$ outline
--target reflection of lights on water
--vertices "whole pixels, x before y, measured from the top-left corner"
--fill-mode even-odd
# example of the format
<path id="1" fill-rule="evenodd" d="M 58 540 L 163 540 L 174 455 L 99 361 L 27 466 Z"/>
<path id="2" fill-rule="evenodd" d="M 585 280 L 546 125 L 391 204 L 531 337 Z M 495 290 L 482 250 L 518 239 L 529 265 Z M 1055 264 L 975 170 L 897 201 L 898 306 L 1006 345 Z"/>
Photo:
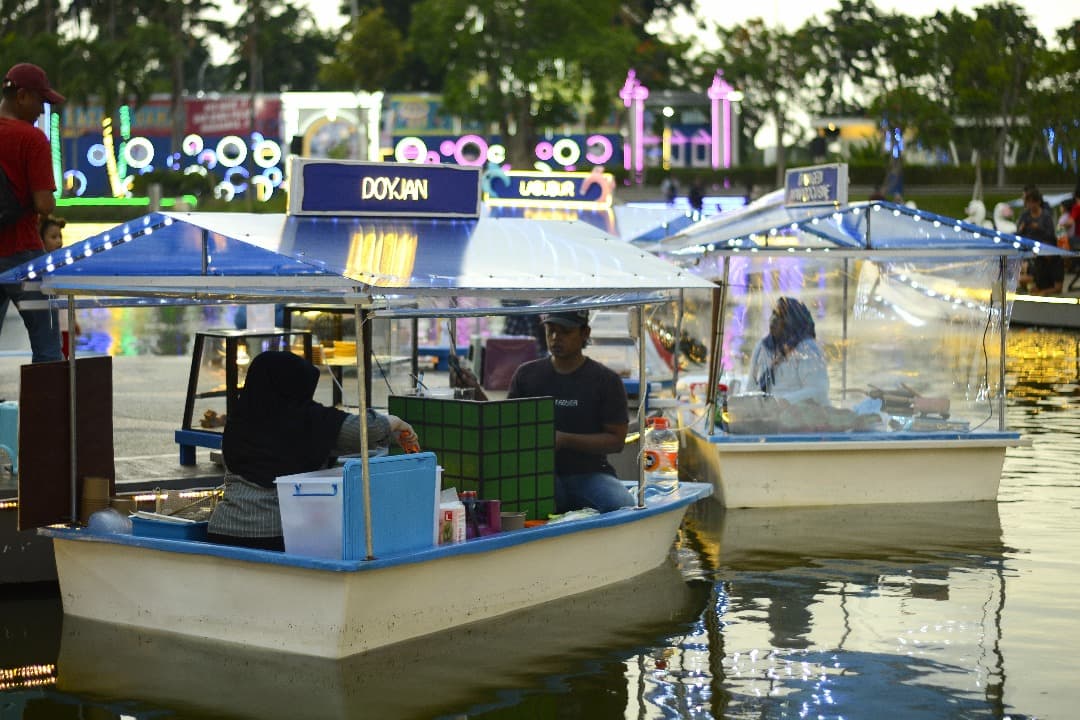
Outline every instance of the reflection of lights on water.
<path id="1" fill-rule="evenodd" d="M 9 690 L 17 688 L 23 688 L 38 687 L 46 685 L 52 685 L 56 683 L 56 666 L 52 664 L 36 664 L 10 668 L 0 668 L 0 690 Z"/>

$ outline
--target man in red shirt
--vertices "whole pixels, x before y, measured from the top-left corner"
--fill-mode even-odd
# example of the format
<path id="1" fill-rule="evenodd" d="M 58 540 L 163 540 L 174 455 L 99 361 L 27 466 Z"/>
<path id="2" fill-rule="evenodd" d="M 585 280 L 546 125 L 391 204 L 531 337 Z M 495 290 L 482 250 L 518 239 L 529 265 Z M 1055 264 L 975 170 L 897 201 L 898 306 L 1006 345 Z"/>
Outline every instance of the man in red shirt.
<path id="1" fill-rule="evenodd" d="M 0 101 L 0 167 L 6 175 L 13 192 L 25 209 L 19 219 L 0 227 L 0 274 L 45 253 L 38 229 L 39 216 L 47 215 L 55 209 L 55 184 L 52 167 L 50 142 L 33 123 L 43 114 L 45 101 L 55 106 L 64 102 L 64 97 L 51 88 L 45 72 L 38 66 L 27 63 L 13 65 L 4 76 Z M 33 363 L 63 359 L 56 309 L 23 308 L 23 302 L 46 299 L 41 293 L 24 291 L 19 285 L 0 285 L 0 330 L 10 301 L 15 303 L 26 327 L 31 345 Z"/>

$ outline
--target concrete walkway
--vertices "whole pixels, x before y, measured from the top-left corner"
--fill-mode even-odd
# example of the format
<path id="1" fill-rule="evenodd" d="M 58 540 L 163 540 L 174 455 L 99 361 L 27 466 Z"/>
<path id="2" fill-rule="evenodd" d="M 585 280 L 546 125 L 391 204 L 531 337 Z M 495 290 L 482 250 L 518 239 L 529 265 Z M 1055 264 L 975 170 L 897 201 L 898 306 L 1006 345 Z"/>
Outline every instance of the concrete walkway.
<path id="1" fill-rule="evenodd" d="M 137 355 L 113 357 L 113 434 L 118 482 L 139 483 L 203 477 L 214 479 L 222 474 L 221 467 L 210 461 L 209 450 L 199 449 L 196 466 L 180 466 L 179 449 L 174 440 L 174 432 L 181 425 L 191 360 L 186 356 L 163 356 Z M 33 399 L 20 397 L 20 366 L 30 363 L 30 350 L 20 316 L 13 310 L 5 320 L 0 339 L 0 398 L 25 404 Z M 12 485 L 11 477 L 0 473 L 0 490 Z"/>

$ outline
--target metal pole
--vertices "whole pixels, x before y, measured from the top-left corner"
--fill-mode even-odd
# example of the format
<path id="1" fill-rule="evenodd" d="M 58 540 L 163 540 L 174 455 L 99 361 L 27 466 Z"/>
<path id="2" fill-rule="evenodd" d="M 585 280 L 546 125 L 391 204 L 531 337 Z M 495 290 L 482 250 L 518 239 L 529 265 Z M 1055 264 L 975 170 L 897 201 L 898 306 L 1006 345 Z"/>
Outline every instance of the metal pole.
<path id="1" fill-rule="evenodd" d="M 722 357 L 724 348 L 723 337 L 726 309 L 726 301 L 730 270 L 729 259 L 725 255 L 722 259 L 723 266 L 721 283 L 719 288 L 713 290 L 713 306 L 714 312 L 708 375 L 708 386 L 706 390 L 707 434 L 712 435 L 715 431 L 715 411 L 717 388 L 722 370 Z"/>
<path id="2" fill-rule="evenodd" d="M 365 550 L 368 561 L 374 559 L 373 546 L 370 476 L 370 466 L 368 452 L 367 402 L 364 379 L 364 357 L 368 351 L 364 340 L 363 325 L 366 318 L 361 308 L 355 305 L 354 319 L 356 342 L 356 354 L 358 389 L 358 411 L 360 418 L 362 481 L 363 508 L 365 532 Z"/>
<path id="3" fill-rule="evenodd" d="M 68 304 L 66 310 L 68 322 L 69 341 L 68 364 L 69 388 L 69 457 L 70 503 L 71 523 L 78 522 L 78 509 L 77 494 L 78 488 L 77 437 L 76 366 L 74 332 L 75 325 L 74 296 L 69 294 L 67 298 Z"/>
<path id="4" fill-rule="evenodd" d="M 842 361 L 841 370 L 842 374 L 841 397 L 846 400 L 847 386 L 847 366 L 848 344 L 848 319 L 849 285 L 849 276 L 850 260 L 846 257 L 843 261 L 842 324 L 842 343 L 841 347 Z"/>
<path id="5" fill-rule="evenodd" d="M 685 296 L 685 290 L 680 288 L 678 303 L 676 310 L 676 317 L 675 334 L 673 346 L 673 351 L 672 388 L 673 397 L 677 397 L 678 382 L 679 376 L 679 362 L 681 347 L 681 340 L 684 314 Z"/>
<path id="6" fill-rule="evenodd" d="M 638 340 L 638 374 L 639 382 L 638 405 L 638 469 L 637 508 L 645 508 L 645 479 L 644 456 L 642 449 L 644 444 L 646 409 L 646 400 L 648 392 L 646 373 L 646 341 L 644 315 L 644 306 L 639 306 L 636 315 L 636 329 Z"/>
<path id="7" fill-rule="evenodd" d="M 1006 340 L 1007 316 L 1006 312 L 1007 270 L 1007 260 L 1003 255 L 999 261 L 999 282 L 1000 304 L 999 327 L 1000 345 L 998 402 L 999 410 L 998 419 L 999 431 L 1006 430 L 1005 415 L 1006 400 L 1005 387 L 1007 345 Z M 993 304 L 991 303 L 991 312 L 993 312 Z"/>

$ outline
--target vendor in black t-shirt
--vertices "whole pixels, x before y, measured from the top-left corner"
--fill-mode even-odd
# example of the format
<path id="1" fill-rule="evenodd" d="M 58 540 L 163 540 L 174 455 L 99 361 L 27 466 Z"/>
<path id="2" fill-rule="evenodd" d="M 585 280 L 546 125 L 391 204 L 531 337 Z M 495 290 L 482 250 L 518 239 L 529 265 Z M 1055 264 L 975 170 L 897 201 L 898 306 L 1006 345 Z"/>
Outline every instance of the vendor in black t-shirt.
<path id="1" fill-rule="evenodd" d="M 622 452 L 628 427 L 627 395 L 621 379 L 615 372 L 582 353 L 590 338 L 588 310 L 547 314 L 542 319 L 549 356 L 520 365 L 512 377 L 507 398 L 552 396 L 555 402 L 556 460 L 555 502 L 558 513 L 589 507 L 604 512 L 635 504 L 633 497 L 618 479 L 607 459 L 607 454 Z"/>

